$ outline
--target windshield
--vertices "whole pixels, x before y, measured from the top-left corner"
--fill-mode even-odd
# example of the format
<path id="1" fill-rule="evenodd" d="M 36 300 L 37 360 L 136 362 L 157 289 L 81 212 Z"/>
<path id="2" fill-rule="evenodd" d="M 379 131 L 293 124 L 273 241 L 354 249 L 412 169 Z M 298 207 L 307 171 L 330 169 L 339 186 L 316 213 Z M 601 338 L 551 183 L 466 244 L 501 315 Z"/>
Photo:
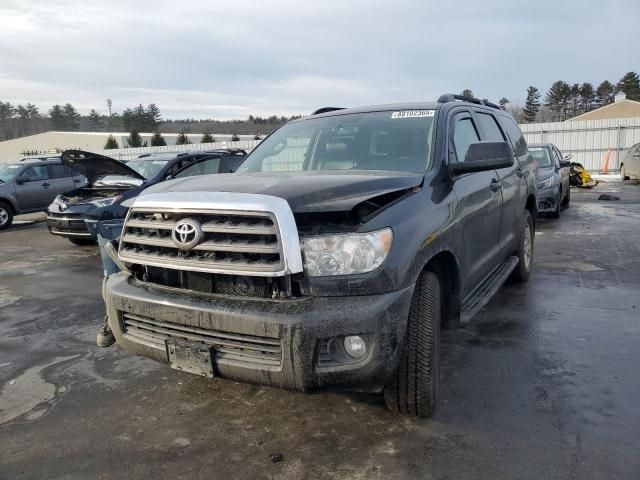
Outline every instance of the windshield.
<path id="1" fill-rule="evenodd" d="M 435 110 L 404 110 L 394 112 L 390 111 L 342 115 L 312 119 L 286 124 L 258 145 L 239 168 L 237 172 L 285 172 L 331 170 L 380 170 L 421 172 L 427 169 Z"/>
<path id="2" fill-rule="evenodd" d="M 543 147 L 530 147 L 529 151 L 537 163 L 539 167 L 543 168 L 552 166 L 551 158 L 548 149 Z"/>
<path id="3" fill-rule="evenodd" d="M 151 179 L 155 177 L 163 168 L 168 162 L 168 160 L 152 160 L 148 159 L 146 160 L 132 160 L 126 163 L 126 165 L 147 179 Z"/>
<path id="4" fill-rule="evenodd" d="M 6 164 L 4 165 L 0 165 L 0 180 L 6 183 L 10 182 L 17 174 L 20 170 L 20 168 L 24 165 Z"/>

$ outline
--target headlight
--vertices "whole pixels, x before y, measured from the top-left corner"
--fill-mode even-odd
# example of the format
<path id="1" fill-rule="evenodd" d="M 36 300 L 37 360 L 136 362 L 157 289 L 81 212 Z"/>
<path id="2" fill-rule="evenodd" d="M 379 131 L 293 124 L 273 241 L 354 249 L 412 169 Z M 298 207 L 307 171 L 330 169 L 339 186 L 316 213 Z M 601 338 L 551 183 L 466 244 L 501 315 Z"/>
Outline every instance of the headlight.
<path id="1" fill-rule="evenodd" d="M 538 189 L 547 188 L 552 186 L 554 182 L 554 178 L 552 177 L 550 177 L 537 183 L 537 187 Z"/>
<path id="2" fill-rule="evenodd" d="M 374 270 L 382 264 L 390 251 L 393 236 L 391 228 L 386 228 L 378 231 L 363 233 L 310 237 L 301 239 L 301 244 L 306 271 L 311 276 L 324 276 L 358 274 L 369 272 Z"/>
<path id="3" fill-rule="evenodd" d="M 90 203 L 95 206 L 100 208 L 109 206 L 111 205 L 122 198 L 121 194 L 114 197 L 113 197 L 96 200 L 91 201 Z"/>

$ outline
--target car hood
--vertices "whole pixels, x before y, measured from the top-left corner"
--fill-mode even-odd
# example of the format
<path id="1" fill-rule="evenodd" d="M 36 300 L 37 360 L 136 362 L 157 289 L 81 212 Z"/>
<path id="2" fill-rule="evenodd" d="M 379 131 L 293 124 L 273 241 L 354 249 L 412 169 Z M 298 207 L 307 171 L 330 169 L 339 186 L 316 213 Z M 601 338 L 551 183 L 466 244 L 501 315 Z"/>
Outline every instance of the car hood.
<path id="1" fill-rule="evenodd" d="M 294 213 L 313 212 L 348 211 L 360 203 L 372 198 L 392 192 L 414 188 L 422 184 L 423 174 L 398 172 L 359 171 L 361 172 L 327 173 L 311 172 L 255 174 L 225 174 L 207 175 L 163 182 L 146 189 L 141 196 L 166 192 L 231 192 L 269 195 L 286 199 Z"/>
<path id="2" fill-rule="evenodd" d="M 538 171 L 537 177 L 538 181 L 544 180 L 555 175 L 556 173 L 555 167 L 551 166 L 553 167 L 549 167 L 539 168 Z"/>
<path id="3" fill-rule="evenodd" d="M 135 171 L 122 162 L 115 159 L 94 153 L 78 150 L 67 150 L 61 156 L 62 162 L 88 179 L 92 184 L 99 181 L 105 177 L 109 176 L 126 177 L 144 181 L 147 180 Z"/>

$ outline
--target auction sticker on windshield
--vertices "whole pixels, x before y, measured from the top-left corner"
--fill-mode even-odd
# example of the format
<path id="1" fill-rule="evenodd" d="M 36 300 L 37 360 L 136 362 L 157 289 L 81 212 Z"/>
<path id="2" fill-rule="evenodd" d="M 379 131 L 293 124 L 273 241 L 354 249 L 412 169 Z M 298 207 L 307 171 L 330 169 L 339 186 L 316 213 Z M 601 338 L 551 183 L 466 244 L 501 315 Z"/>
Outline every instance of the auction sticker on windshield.
<path id="1" fill-rule="evenodd" d="M 433 117 L 435 113 L 435 110 L 407 110 L 403 111 L 397 111 L 392 113 L 391 118 L 394 119 L 408 118 L 429 117 Z"/>

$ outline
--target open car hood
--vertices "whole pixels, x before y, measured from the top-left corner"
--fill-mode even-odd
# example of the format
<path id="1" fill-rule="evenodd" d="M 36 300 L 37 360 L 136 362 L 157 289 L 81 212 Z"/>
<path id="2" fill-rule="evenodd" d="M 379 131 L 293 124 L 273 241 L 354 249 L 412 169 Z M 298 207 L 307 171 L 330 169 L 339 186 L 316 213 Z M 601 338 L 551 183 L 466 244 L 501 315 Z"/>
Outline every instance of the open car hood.
<path id="1" fill-rule="evenodd" d="M 111 176 L 126 177 L 144 181 L 146 180 L 143 176 L 139 174 L 124 163 L 112 158 L 90 152 L 78 150 L 66 150 L 61 157 L 63 163 L 88 179 L 92 184 L 99 181 L 106 176 Z"/>

